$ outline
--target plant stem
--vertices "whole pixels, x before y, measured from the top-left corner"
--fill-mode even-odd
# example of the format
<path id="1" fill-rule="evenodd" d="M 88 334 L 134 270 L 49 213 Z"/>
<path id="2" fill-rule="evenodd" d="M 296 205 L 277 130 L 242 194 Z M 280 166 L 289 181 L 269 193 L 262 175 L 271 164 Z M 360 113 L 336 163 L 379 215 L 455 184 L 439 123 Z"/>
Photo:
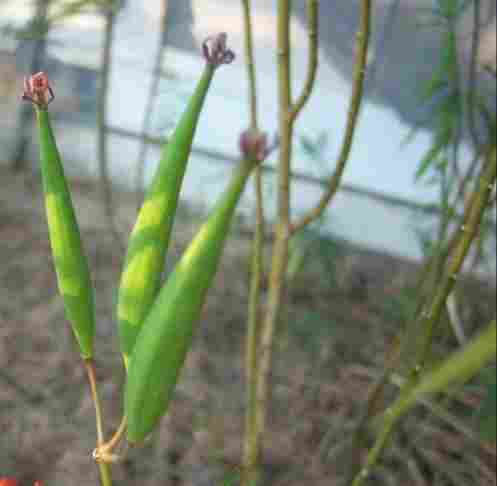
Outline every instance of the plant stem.
<path id="1" fill-rule="evenodd" d="M 246 346 L 246 361 L 245 365 L 246 377 L 246 411 L 242 478 L 241 482 L 242 486 L 252 486 L 257 480 L 258 454 L 259 456 L 257 426 L 257 360 L 260 297 L 263 277 L 263 250 L 265 230 L 265 225 L 262 182 L 262 171 L 259 164 L 255 170 L 256 220 L 255 231 L 252 250 L 251 275 L 248 315 L 248 324 Z M 258 103 L 253 38 L 253 31 L 250 0 L 242 0 L 245 29 L 245 52 L 249 90 L 250 122 L 253 132 L 258 132 Z"/>
<path id="2" fill-rule="evenodd" d="M 257 430 L 257 451 L 260 451 L 262 437 L 265 431 L 269 394 L 269 383 L 273 342 L 282 299 L 283 287 L 288 259 L 288 249 L 290 218 L 290 179 L 292 148 L 293 122 L 291 117 L 290 48 L 290 0 L 278 0 L 278 63 L 280 154 L 278 169 L 278 219 L 275 233 L 268 296 L 268 304 L 261 334 L 260 362 L 258 370 L 257 389 L 257 414 L 256 418 Z"/>
<path id="3" fill-rule="evenodd" d="M 453 354 L 439 367 L 425 376 L 419 384 L 412 385 L 402 393 L 391 408 L 387 410 L 383 429 L 374 446 L 369 453 L 366 466 L 356 477 L 351 486 L 361 486 L 370 474 L 371 470 L 376 464 L 380 456 L 388 444 L 398 422 L 418 400 L 427 395 L 439 392 L 447 388 L 455 381 L 464 382 L 470 379 L 484 366 L 496 356 L 497 346 L 496 342 L 497 336 L 497 328 L 495 320 L 463 350 Z"/>
<path id="4" fill-rule="evenodd" d="M 467 106 L 468 128 L 475 150 L 480 146 L 480 139 L 477 127 L 476 109 L 477 107 L 476 99 L 477 89 L 477 60 L 481 38 L 481 0 L 473 0 L 473 24 L 472 37 L 471 54 L 469 74 L 467 94 Z"/>
<path id="5" fill-rule="evenodd" d="M 307 103 L 312 93 L 315 83 L 317 72 L 319 65 L 319 0 L 307 0 L 307 25 L 309 40 L 309 47 L 310 59 L 308 69 L 307 77 L 302 94 L 301 95 L 296 102 L 292 110 L 292 118 L 296 119 Z"/>
<path id="6" fill-rule="evenodd" d="M 449 264 L 443 280 L 440 285 L 430 308 L 423 317 L 423 323 L 424 335 L 417 356 L 416 367 L 423 367 L 428 357 L 431 348 L 434 332 L 442 311 L 445 307 L 447 298 L 452 291 L 457 280 L 464 261 L 467 255 L 473 241 L 477 235 L 485 210 L 487 209 L 489 200 L 495 181 L 497 170 L 496 147 L 494 146 L 488 155 L 487 161 L 481 175 L 476 193 L 476 197 L 473 204 L 468 210 L 468 217 L 467 224 L 461 227 L 461 239 L 456 247 Z"/>
<path id="7" fill-rule="evenodd" d="M 256 73 L 253 38 L 253 27 L 251 9 L 251 0 L 242 0 L 244 25 L 245 41 L 245 59 L 249 84 L 249 100 L 251 127 L 254 131 L 258 129 L 258 99 L 257 92 Z"/>
<path id="8" fill-rule="evenodd" d="M 336 194 L 338 190 L 351 152 L 358 119 L 363 98 L 365 78 L 370 40 L 371 28 L 372 0 L 361 0 L 361 10 L 360 27 L 357 36 L 356 48 L 357 52 L 353 78 L 352 98 L 348 114 L 347 125 L 344 139 L 334 174 L 332 176 L 329 181 L 327 190 L 316 207 L 311 210 L 298 221 L 291 226 L 291 234 L 296 233 L 320 217 Z"/>
<path id="9" fill-rule="evenodd" d="M 361 451 L 365 448 L 366 432 L 371 419 L 374 417 L 384 396 L 384 393 L 392 372 L 398 364 L 400 357 L 400 339 L 396 338 L 391 345 L 387 355 L 384 369 L 381 375 L 372 386 L 369 391 L 364 413 L 354 433 L 352 441 L 352 449 L 351 465 L 349 475 L 348 484 L 352 481 L 360 469 L 361 465 Z"/>
<path id="10" fill-rule="evenodd" d="M 101 406 L 97 386 L 95 366 L 93 359 L 86 359 L 84 362 L 89 382 L 92 399 L 94 404 L 96 419 L 97 441 L 97 447 L 101 447 L 104 442 L 103 423 Z M 110 468 L 109 464 L 99 463 L 101 486 L 112 486 L 111 468 Z"/>
<path id="11" fill-rule="evenodd" d="M 465 222 L 460 231 L 461 235 L 455 247 L 447 269 L 430 306 L 428 311 L 421 313 L 416 325 L 411 327 L 422 330 L 422 338 L 417 350 L 415 362 L 404 385 L 401 389 L 395 407 L 399 407 L 404 411 L 400 414 L 386 413 L 383 424 L 382 430 L 374 448 L 369 452 L 367 466 L 356 477 L 353 486 L 361 485 L 370 472 L 370 468 L 375 465 L 381 453 L 388 443 L 398 421 L 406 409 L 402 408 L 405 400 L 409 399 L 415 388 L 419 383 L 422 371 L 430 354 L 434 333 L 442 311 L 446 305 L 446 300 L 453 288 L 470 247 L 478 231 L 479 226 L 488 205 L 489 198 L 494 186 L 497 170 L 496 146 L 493 146 L 489 151 L 488 156 L 472 198 L 472 202 L 465 211 Z"/>

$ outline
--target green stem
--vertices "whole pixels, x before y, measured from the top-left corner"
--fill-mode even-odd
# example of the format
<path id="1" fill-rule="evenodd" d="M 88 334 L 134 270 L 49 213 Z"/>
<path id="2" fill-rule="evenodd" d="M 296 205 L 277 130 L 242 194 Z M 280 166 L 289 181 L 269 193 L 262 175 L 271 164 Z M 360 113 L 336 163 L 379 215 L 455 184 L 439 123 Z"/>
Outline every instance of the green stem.
<path id="1" fill-rule="evenodd" d="M 428 311 L 422 313 L 420 318 L 421 322 L 416 328 L 422 328 L 423 337 L 417 351 L 415 363 L 410 372 L 408 379 L 402 388 L 394 408 L 402 410 L 402 413 L 386 413 L 381 432 L 374 447 L 368 455 L 367 466 L 356 477 L 353 486 L 358 486 L 362 484 L 388 443 L 398 421 L 407 409 L 403 408 L 405 400 L 410 400 L 411 394 L 419 385 L 422 371 L 430 354 L 434 334 L 440 315 L 446 304 L 446 300 L 453 288 L 472 242 L 477 234 L 480 223 L 488 204 L 489 198 L 494 185 L 497 171 L 496 148 L 495 146 L 490 149 L 485 166 L 479 179 L 471 205 L 467 207 L 465 217 L 466 224 L 461 227 L 461 234 L 443 279 Z M 429 374 L 422 382 L 433 379 L 433 374 Z"/>
<path id="2" fill-rule="evenodd" d="M 361 11 L 360 26 L 357 36 L 357 44 L 356 42 L 357 55 L 354 70 L 352 96 L 349 111 L 345 136 L 335 171 L 328 183 L 328 188 L 316 207 L 312 209 L 298 221 L 291 226 L 291 233 L 293 234 L 299 231 L 320 217 L 336 194 L 340 186 L 345 169 L 351 152 L 363 97 L 371 30 L 372 0 L 362 0 L 361 5 Z"/>
<path id="3" fill-rule="evenodd" d="M 259 455 L 257 425 L 257 358 L 260 317 L 259 313 L 261 292 L 263 276 L 263 250 L 265 227 L 262 181 L 262 170 L 258 165 L 255 170 L 256 221 L 252 252 L 250 289 L 248 313 L 248 324 L 246 346 L 246 381 L 247 385 L 244 447 L 243 456 L 242 486 L 253 486 L 257 480 L 258 454 Z M 251 128 L 254 132 L 258 132 L 258 102 L 253 40 L 253 31 L 251 13 L 251 0 L 242 0 L 245 29 L 245 52 L 249 90 Z"/>
<path id="4" fill-rule="evenodd" d="M 105 463 L 100 463 L 99 466 L 100 476 L 101 486 L 112 486 L 112 482 L 111 469 L 109 464 Z"/>
<path id="5" fill-rule="evenodd" d="M 86 359 L 84 362 L 88 377 L 90 388 L 95 410 L 97 435 L 97 448 L 102 446 L 104 442 L 103 423 L 101 404 L 98 393 L 95 366 L 93 359 Z M 109 464 L 100 462 L 99 466 L 101 486 L 112 486 L 112 482 L 111 469 Z"/>
<path id="6" fill-rule="evenodd" d="M 309 53 L 310 59 L 308 69 L 307 76 L 302 93 L 296 102 L 292 110 L 292 118 L 296 119 L 307 103 L 312 93 L 315 84 L 317 72 L 319 65 L 319 0 L 307 0 L 307 27 L 309 39 Z"/>
<path id="7" fill-rule="evenodd" d="M 288 250 L 290 219 L 290 178 L 292 149 L 293 121 L 291 115 L 291 85 L 290 78 L 291 74 L 290 57 L 290 0 L 278 0 L 278 62 L 280 157 L 278 167 L 278 217 L 272 259 L 268 296 L 268 305 L 261 332 L 260 351 L 257 385 L 257 450 L 260 451 L 262 437 L 266 427 L 267 414 L 269 395 L 269 380 L 271 368 L 272 349 L 282 298 L 283 288 L 288 260 Z"/>
<path id="8" fill-rule="evenodd" d="M 497 170 L 496 147 L 494 146 L 490 151 L 476 191 L 476 197 L 473 205 L 469 208 L 467 224 L 461 227 L 461 235 L 459 243 L 456 247 L 449 264 L 443 280 L 441 283 L 429 310 L 422 316 L 423 322 L 424 335 L 417 356 L 416 368 L 419 369 L 423 367 L 429 354 L 435 329 L 440 317 L 442 311 L 445 307 L 447 297 L 452 291 L 458 278 L 462 265 L 477 234 L 485 211 L 488 207 L 488 203 L 496 177 Z"/>
<path id="9" fill-rule="evenodd" d="M 497 347 L 497 327 L 495 319 L 482 334 L 476 338 L 463 350 L 453 354 L 439 367 L 425 376 L 420 383 L 415 385 L 411 384 L 400 396 L 391 408 L 387 410 L 383 429 L 374 446 L 368 455 L 366 466 L 356 477 L 351 486 L 362 486 L 388 444 L 397 424 L 404 415 L 424 396 L 442 391 L 455 382 L 465 382 L 477 374 L 479 370 L 496 357 Z"/>

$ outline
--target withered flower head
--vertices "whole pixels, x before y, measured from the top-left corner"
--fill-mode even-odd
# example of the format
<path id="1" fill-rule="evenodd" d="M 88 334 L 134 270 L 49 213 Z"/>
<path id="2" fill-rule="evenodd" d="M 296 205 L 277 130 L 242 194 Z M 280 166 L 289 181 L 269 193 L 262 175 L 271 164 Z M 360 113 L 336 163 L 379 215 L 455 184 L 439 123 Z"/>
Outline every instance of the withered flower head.
<path id="1" fill-rule="evenodd" d="M 259 162 L 263 162 L 275 147 L 274 145 L 269 146 L 268 141 L 268 137 L 266 133 L 255 131 L 250 129 L 243 132 L 240 137 L 239 142 L 240 151 L 244 157 L 250 158 L 254 158 Z"/>
<path id="2" fill-rule="evenodd" d="M 217 68 L 222 64 L 230 64 L 235 59 L 235 55 L 233 51 L 227 47 L 227 33 L 221 33 L 217 35 L 208 37 L 203 43 L 202 48 L 204 57 L 208 63 Z"/>
<path id="3" fill-rule="evenodd" d="M 30 101 L 42 109 L 46 109 L 48 105 L 55 97 L 48 78 L 47 74 L 43 72 L 40 72 L 32 75 L 28 78 L 24 77 L 24 91 L 22 97 L 23 100 Z"/>

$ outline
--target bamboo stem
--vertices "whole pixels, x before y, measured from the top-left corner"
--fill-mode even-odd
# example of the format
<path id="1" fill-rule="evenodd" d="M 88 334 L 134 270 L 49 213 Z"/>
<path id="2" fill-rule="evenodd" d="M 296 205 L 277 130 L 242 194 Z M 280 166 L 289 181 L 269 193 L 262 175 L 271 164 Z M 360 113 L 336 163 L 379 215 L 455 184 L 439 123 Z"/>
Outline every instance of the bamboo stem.
<path id="1" fill-rule="evenodd" d="M 330 178 L 327 189 L 316 207 L 312 209 L 298 221 L 293 224 L 290 231 L 293 234 L 299 231 L 320 217 L 327 207 L 338 191 L 352 148 L 363 97 L 371 30 L 372 0 L 361 0 L 361 10 L 360 27 L 357 34 L 356 51 L 357 50 L 353 79 L 352 97 L 348 114 L 347 125 L 344 139 L 334 174 Z"/>
<path id="2" fill-rule="evenodd" d="M 456 247 L 443 280 L 440 285 L 430 308 L 423 316 L 422 314 L 424 334 L 418 353 L 416 367 L 423 367 L 429 355 L 435 329 L 440 317 L 442 311 L 445 307 L 447 298 L 452 291 L 457 280 L 463 263 L 476 236 L 480 227 L 480 223 L 487 208 L 489 200 L 495 181 L 497 171 L 496 148 L 495 145 L 490 152 L 479 182 L 474 203 L 469 209 L 467 224 L 460 228 L 461 235 L 459 243 Z"/>
<path id="3" fill-rule="evenodd" d="M 262 171 L 259 164 L 255 170 L 256 220 L 252 251 L 250 292 L 249 299 L 245 370 L 246 374 L 246 411 L 242 477 L 241 482 L 242 486 L 251 486 L 257 481 L 259 448 L 258 447 L 257 418 L 257 358 L 260 317 L 259 313 L 263 274 L 263 249 L 265 234 L 265 227 L 264 206 L 262 184 Z M 243 13 L 245 28 L 245 52 L 249 90 L 250 123 L 252 131 L 258 132 L 258 101 L 253 36 L 253 29 L 250 0 L 242 0 Z"/>
<path id="4" fill-rule="evenodd" d="M 319 65 L 319 0 L 307 0 L 307 25 L 309 40 L 309 51 L 310 57 L 306 82 L 302 93 L 294 105 L 292 111 L 292 118 L 296 119 L 307 103 L 312 93 L 315 83 L 317 72 Z"/>
<path id="5" fill-rule="evenodd" d="M 291 73 L 290 50 L 290 0 L 278 0 L 278 66 L 280 153 L 278 168 L 278 219 L 276 228 L 269 285 L 268 305 L 261 332 L 260 349 L 260 362 L 258 370 L 256 414 L 257 434 L 257 449 L 260 450 L 262 438 L 266 427 L 273 342 L 282 299 L 283 287 L 288 259 L 288 249 L 290 218 L 290 180 L 292 149 L 293 123 L 291 115 L 291 84 L 290 79 Z"/>

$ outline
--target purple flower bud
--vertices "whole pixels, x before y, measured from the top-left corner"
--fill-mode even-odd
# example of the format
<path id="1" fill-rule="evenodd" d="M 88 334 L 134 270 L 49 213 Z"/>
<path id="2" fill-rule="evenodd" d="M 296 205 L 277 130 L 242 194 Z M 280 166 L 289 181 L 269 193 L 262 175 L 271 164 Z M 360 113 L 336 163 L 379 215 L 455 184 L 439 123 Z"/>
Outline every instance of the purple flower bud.
<path id="1" fill-rule="evenodd" d="M 221 33 L 216 36 L 211 36 L 206 39 L 203 44 L 202 47 L 204 58 L 206 59 L 207 63 L 217 68 L 222 64 L 230 64 L 235 59 L 235 55 L 233 51 L 227 47 L 227 33 Z"/>
<path id="2" fill-rule="evenodd" d="M 273 148 L 268 146 L 268 139 L 267 134 L 251 130 L 246 130 L 240 135 L 239 144 L 240 150 L 243 156 L 247 158 L 254 158 L 260 162 L 264 161 L 267 157 L 272 149 Z"/>
<path id="3" fill-rule="evenodd" d="M 47 74 L 43 72 L 40 72 L 32 75 L 28 78 L 24 77 L 24 91 L 22 97 L 23 100 L 31 101 L 31 102 L 44 110 L 55 97 L 48 78 Z"/>

